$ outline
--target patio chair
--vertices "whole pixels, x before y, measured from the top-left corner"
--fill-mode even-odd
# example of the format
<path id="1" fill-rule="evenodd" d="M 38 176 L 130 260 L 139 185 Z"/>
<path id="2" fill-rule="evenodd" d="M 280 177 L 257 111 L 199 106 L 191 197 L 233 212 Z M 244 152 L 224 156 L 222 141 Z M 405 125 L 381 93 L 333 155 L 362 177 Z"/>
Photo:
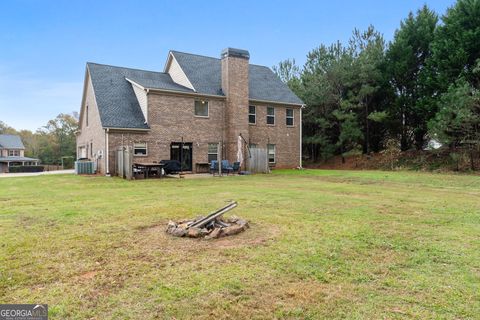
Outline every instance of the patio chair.
<path id="1" fill-rule="evenodd" d="M 233 165 L 233 171 L 234 173 L 238 173 L 240 169 L 240 162 L 234 162 Z"/>
<path id="2" fill-rule="evenodd" d="M 233 168 L 230 164 L 228 160 L 222 160 L 221 163 L 222 172 L 226 172 L 228 176 L 229 173 L 233 173 Z"/>
<path id="3" fill-rule="evenodd" d="M 214 175 L 216 174 L 214 173 L 218 173 L 219 170 L 218 165 L 218 161 L 216 160 L 212 160 L 210 164 L 210 173 Z"/>

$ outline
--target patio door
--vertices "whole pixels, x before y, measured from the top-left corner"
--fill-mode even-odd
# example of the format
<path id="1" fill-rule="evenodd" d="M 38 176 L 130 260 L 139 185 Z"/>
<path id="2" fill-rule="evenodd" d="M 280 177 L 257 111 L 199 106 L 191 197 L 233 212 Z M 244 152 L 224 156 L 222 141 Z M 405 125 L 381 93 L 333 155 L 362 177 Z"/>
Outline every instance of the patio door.
<path id="1" fill-rule="evenodd" d="M 191 143 L 173 142 L 171 143 L 170 158 L 172 160 L 176 160 L 180 162 L 181 164 L 182 171 L 192 171 L 192 162 L 193 144 Z"/>

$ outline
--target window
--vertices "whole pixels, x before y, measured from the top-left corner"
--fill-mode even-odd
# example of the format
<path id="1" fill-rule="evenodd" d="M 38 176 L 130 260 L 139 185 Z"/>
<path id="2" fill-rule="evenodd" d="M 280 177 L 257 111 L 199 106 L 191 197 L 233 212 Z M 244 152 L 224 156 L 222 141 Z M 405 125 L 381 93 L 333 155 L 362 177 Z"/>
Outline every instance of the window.
<path id="1" fill-rule="evenodd" d="M 210 116 L 209 115 L 208 101 L 199 100 L 195 100 L 195 116 L 206 117 Z"/>
<path id="2" fill-rule="evenodd" d="M 137 156 L 146 156 L 147 154 L 147 144 L 145 143 L 135 143 L 134 146 L 134 155 Z"/>
<path id="3" fill-rule="evenodd" d="M 208 161 L 210 164 L 212 160 L 218 160 L 218 144 L 216 143 L 209 143 L 208 146 Z"/>
<path id="4" fill-rule="evenodd" d="M 268 162 L 271 163 L 275 163 L 276 159 L 275 158 L 275 153 L 276 149 L 274 144 L 269 144 L 267 145 L 268 155 Z"/>
<path id="5" fill-rule="evenodd" d="M 20 155 L 20 150 L 9 150 L 9 153 L 8 153 L 10 157 L 19 157 Z"/>
<path id="6" fill-rule="evenodd" d="M 272 107 L 267 107 L 267 118 L 266 120 L 268 125 L 274 125 L 275 123 L 275 109 Z"/>
<path id="7" fill-rule="evenodd" d="M 248 118 L 249 124 L 256 124 L 256 107 L 254 106 L 249 106 L 249 111 Z"/>
<path id="8" fill-rule="evenodd" d="M 289 108 L 287 108 L 286 111 L 286 125 L 289 126 L 293 126 L 294 124 L 294 110 Z"/>
<path id="9" fill-rule="evenodd" d="M 257 148 L 257 144 L 251 143 L 249 145 L 250 150 L 251 149 Z"/>
<path id="10" fill-rule="evenodd" d="M 90 156 L 93 157 L 93 144 L 91 141 L 90 146 Z"/>
<path id="11" fill-rule="evenodd" d="M 87 104 L 86 109 L 86 125 L 88 128 L 89 124 L 89 107 Z"/>

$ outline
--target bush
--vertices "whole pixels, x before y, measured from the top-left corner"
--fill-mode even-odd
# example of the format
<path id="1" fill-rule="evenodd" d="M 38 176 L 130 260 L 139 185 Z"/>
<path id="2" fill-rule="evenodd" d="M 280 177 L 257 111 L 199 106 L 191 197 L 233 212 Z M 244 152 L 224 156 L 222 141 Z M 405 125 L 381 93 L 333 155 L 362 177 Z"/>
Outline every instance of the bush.
<path id="1" fill-rule="evenodd" d="M 13 166 L 9 167 L 9 171 L 10 173 L 29 172 L 42 172 L 44 171 L 44 167 L 42 166 L 29 165 L 27 166 Z"/>

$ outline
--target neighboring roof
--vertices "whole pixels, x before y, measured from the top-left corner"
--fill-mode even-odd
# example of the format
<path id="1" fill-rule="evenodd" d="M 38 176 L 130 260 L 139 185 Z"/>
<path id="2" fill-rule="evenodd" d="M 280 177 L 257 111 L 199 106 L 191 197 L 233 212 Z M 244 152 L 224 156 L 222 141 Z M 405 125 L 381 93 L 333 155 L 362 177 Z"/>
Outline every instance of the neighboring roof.
<path id="1" fill-rule="evenodd" d="M 93 63 L 87 63 L 87 67 L 90 73 L 91 79 L 100 116 L 102 127 L 113 128 L 148 129 L 148 125 L 145 123 L 145 119 L 133 90 L 132 85 L 124 78 L 144 78 L 146 74 L 149 75 L 156 72 L 145 71 L 141 70 L 111 66 Z"/>
<path id="2" fill-rule="evenodd" d="M 25 148 L 20 137 L 21 136 L 16 135 L 6 134 L 0 134 L 0 148 L 9 149 L 25 149 Z"/>
<path id="3" fill-rule="evenodd" d="M 10 162 L 27 161 L 38 161 L 38 159 L 26 157 L 0 157 L 0 162 Z"/>
<path id="4" fill-rule="evenodd" d="M 221 88 L 221 59 L 176 51 L 171 51 L 177 61 L 197 92 L 200 93 L 216 95 L 223 95 Z M 289 87 L 280 80 L 270 68 L 263 66 L 249 64 L 249 99 L 254 100 L 261 100 L 282 103 L 303 104 L 303 102 L 291 91 Z"/>

